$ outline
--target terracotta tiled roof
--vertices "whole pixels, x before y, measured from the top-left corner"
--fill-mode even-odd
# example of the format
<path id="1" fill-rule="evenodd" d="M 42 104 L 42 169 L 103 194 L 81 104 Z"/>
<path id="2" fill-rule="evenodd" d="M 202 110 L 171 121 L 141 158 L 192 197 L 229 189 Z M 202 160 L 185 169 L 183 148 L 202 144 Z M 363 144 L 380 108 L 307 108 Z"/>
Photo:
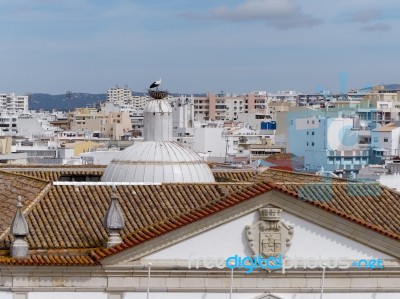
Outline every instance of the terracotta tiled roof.
<path id="1" fill-rule="evenodd" d="M 55 181 L 59 181 L 61 176 L 102 176 L 104 171 L 103 169 L 99 169 L 95 168 L 96 169 L 89 169 L 91 170 L 83 169 L 79 169 L 51 170 L 17 170 L 11 171 L 14 173 L 24 174 L 30 176 L 42 179 L 50 182 Z"/>
<path id="2" fill-rule="evenodd" d="M 57 249 L 102 247 L 107 235 L 102 223 L 111 195 L 111 186 L 85 186 L 53 186 L 40 202 L 33 208 L 27 216 L 27 221 L 31 230 L 27 240 L 31 249 Z M 197 208 L 234 191 L 242 189 L 244 185 L 236 184 L 165 184 L 159 185 L 141 186 L 137 185 L 117 186 L 117 192 L 120 199 L 120 204 L 126 219 L 126 226 L 122 233 L 123 236 L 140 229 L 151 226 L 155 223 L 166 221 L 182 213 L 190 213 Z M 10 235 L 0 241 L 0 248 L 5 249 L 9 247 L 13 239 Z"/>
<path id="3" fill-rule="evenodd" d="M 400 194 L 394 191 L 375 183 L 340 182 L 322 183 L 291 183 L 277 183 L 276 188 L 281 191 L 286 191 L 302 200 L 339 215 L 380 232 L 397 239 L 400 239 Z"/>
<path id="4" fill-rule="evenodd" d="M 48 184 L 49 183 L 43 180 L 23 175 L 13 174 L 1 171 L 0 172 L 0 239 L 9 226 L 16 210 L 17 197 L 21 195 L 24 206 L 24 212 L 31 208 L 34 203 L 44 192 Z"/>
<path id="5" fill-rule="evenodd" d="M 386 235 L 392 238 L 400 240 L 400 194 L 377 183 L 352 181 L 340 178 L 333 178 L 282 170 L 268 169 L 259 176 L 259 178 L 272 182 L 277 190 L 287 193 L 308 203 L 350 220 Z"/>
<path id="6" fill-rule="evenodd" d="M 267 161 L 282 160 L 286 160 L 290 159 L 297 158 L 294 154 L 288 153 L 275 153 L 270 155 L 266 158 L 263 160 Z"/>
<path id="7" fill-rule="evenodd" d="M 61 166 L 49 165 L 40 166 L 24 165 L 8 165 L 7 167 L 5 166 L 0 167 L 0 170 L 19 174 L 23 174 L 29 176 L 39 178 L 46 181 L 50 182 L 59 180 L 61 176 L 101 176 L 104 172 L 105 166 L 100 165 L 65 165 Z"/>
<path id="8" fill-rule="evenodd" d="M 67 254 L 59 255 L 32 255 L 32 253 L 29 257 L 25 258 L 20 258 L 16 259 L 9 256 L 0 256 L 0 264 L 11 265 L 20 265 L 27 266 L 32 265 L 47 266 L 51 265 L 52 266 L 90 266 L 99 265 L 99 263 L 89 255 L 65 255 Z"/>
<path id="9" fill-rule="evenodd" d="M 323 183 L 325 182 L 329 184 L 332 182 L 346 182 L 346 179 L 338 178 L 330 178 L 316 175 L 290 171 L 269 168 L 269 169 L 265 171 L 259 175 L 259 179 L 273 182 L 286 183 L 293 183 L 318 182 Z"/>
<path id="10" fill-rule="evenodd" d="M 258 172 L 256 171 L 252 171 L 246 170 L 244 171 L 213 171 L 213 174 L 217 182 L 250 182 L 255 181 L 257 176 L 258 176 Z"/>

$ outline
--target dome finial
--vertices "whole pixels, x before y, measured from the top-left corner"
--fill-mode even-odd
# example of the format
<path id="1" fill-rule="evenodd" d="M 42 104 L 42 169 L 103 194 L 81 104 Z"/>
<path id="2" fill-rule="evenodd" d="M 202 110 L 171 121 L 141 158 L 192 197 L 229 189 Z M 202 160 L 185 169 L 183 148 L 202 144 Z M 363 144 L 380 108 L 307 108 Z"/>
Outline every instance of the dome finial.
<path id="1" fill-rule="evenodd" d="M 112 186 L 112 197 L 117 197 L 116 192 L 116 187 L 114 183 Z"/>
<path id="2" fill-rule="evenodd" d="M 29 233 L 29 228 L 25 218 L 22 211 L 22 197 L 18 195 L 17 200 L 17 209 L 11 224 L 11 233 L 15 239 L 11 245 L 10 249 L 12 257 L 20 258 L 21 257 L 28 257 L 28 251 L 29 247 L 27 243 L 24 239 Z"/>
<path id="3" fill-rule="evenodd" d="M 19 195 L 17 198 L 17 207 L 22 207 L 22 197 Z"/>
<path id="4" fill-rule="evenodd" d="M 108 248 L 115 245 L 120 244 L 122 241 L 119 231 L 123 229 L 125 225 L 124 217 L 121 209 L 119 203 L 119 199 L 117 195 L 116 186 L 113 184 L 112 189 L 111 201 L 104 218 L 104 224 L 103 222 L 104 227 L 109 233 L 109 237 L 105 246 Z"/>

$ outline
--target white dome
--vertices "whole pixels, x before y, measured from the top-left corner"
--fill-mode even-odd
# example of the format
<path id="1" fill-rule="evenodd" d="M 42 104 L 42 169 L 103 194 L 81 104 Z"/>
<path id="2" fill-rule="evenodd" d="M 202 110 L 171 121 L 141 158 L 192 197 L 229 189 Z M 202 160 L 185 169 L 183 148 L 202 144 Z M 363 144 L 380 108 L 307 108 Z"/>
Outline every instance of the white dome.
<path id="1" fill-rule="evenodd" d="M 206 163 L 192 150 L 173 142 L 151 141 L 146 142 L 138 142 L 122 151 L 117 157 L 113 159 L 106 169 L 102 179 L 103 182 L 133 182 L 152 183 L 156 182 L 160 183 L 173 182 L 187 183 L 202 182 L 215 182 L 214 176 Z"/>

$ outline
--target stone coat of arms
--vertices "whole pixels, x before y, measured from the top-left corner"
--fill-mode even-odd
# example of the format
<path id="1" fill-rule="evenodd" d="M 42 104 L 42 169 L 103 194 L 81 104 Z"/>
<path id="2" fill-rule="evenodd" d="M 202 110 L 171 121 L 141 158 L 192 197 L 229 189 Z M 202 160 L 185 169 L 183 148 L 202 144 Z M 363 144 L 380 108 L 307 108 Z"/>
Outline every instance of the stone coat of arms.
<path id="1" fill-rule="evenodd" d="M 268 257 L 281 255 L 284 256 L 291 244 L 291 240 L 293 235 L 294 226 L 288 225 L 281 220 L 282 209 L 274 208 L 263 208 L 259 210 L 260 216 L 260 220 L 254 223 L 250 226 L 246 226 L 246 233 L 250 247 L 255 255 L 260 255 L 264 257 Z"/>

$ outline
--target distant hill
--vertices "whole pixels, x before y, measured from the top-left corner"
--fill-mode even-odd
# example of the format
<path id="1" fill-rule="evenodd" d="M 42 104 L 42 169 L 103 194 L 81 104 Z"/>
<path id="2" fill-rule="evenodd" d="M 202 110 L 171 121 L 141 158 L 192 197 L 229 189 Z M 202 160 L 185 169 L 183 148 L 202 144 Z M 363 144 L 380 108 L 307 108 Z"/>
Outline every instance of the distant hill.
<path id="1" fill-rule="evenodd" d="M 385 84 L 383 85 L 385 90 L 400 90 L 400 84 Z M 371 87 L 366 87 L 359 90 L 368 90 L 372 89 L 373 86 L 369 86 Z"/>
<path id="2" fill-rule="evenodd" d="M 61 111 L 66 111 L 73 110 L 79 107 L 92 107 L 97 104 L 107 99 L 107 95 L 105 94 L 76 93 L 64 94 L 58 95 L 54 95 L 42 93 L 35 93 L 30 95 L 29 108 L 31 110 L 51 110 L 55 109 Z"/>
<path id="3" fill-rule="evenodd" d="M 68 111 L 83 107 L 91 107 L 107 100 L 107 94 L 101 94 L 79 93 L 68 93 L 64 94 L 54 95 L 43 93 L 35 93 L 30 95 L 29 108 L 31 110 L 39 110 L 41 109 L 50 111 L 54 109 L 60 111 Z M 143 93 L 134 92 L 134 96 L 141 96 L 146 95 Z M 207 94 L 196 94 L 193 96 L 204 96 Z M 171 96 L 179 96 L 179 94 L 170 93 Z"/>
<path id="4" fill-rule="evenodd" d="M 384 86 L 385 90 L 395 90 L 400 89 L 400 84 L 385 84 Z"/>

